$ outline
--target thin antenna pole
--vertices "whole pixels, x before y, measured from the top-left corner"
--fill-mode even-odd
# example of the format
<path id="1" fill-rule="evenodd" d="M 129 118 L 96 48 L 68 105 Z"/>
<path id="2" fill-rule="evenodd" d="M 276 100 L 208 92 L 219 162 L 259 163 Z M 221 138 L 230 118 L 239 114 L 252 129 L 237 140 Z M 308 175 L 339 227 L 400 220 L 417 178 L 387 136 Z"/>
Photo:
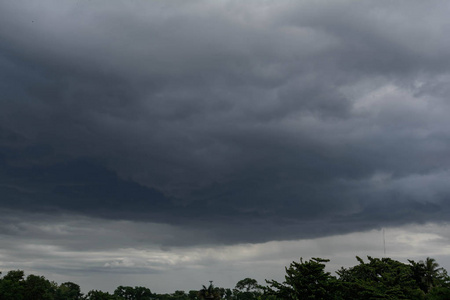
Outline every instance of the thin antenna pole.
<path id="1" fill-rule="evenodd" d="M 385 235 L 385 228 L 383 228 L 383 243 L 384 253 L 384 257 L 386 257 L 386 250 Z"/>

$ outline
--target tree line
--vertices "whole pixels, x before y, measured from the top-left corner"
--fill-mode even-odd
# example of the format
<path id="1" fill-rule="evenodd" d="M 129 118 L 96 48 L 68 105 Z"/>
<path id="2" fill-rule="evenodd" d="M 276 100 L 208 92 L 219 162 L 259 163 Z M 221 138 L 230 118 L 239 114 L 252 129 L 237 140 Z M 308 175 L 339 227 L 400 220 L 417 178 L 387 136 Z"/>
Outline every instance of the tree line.
<path id="1" fill-rule="evenodd" d="M 58 284 L 41 276 L 31 274 L 26 277 L 24 271 L 20 270 L 8 271 L 0 280 L 0 300 L 223 300 L 271 300 L 290 299 L 294 300 L 307 299 L 340 300 L 404 299 L 413 300 L 450 300 L 450 278 L 445 269 L 440 267 L 433 257 L 417 262 L 410 259 L 406 264 L 389 258 L 373 258 L 369 256 L 366 261 L 357 257 L 358 264 L 352 267 L 339 269 L 334 276 L 325 270 L 327 259 L 315 258 L 293 262 L 286 269 L 285 281 L 266 280 L 266 285 L 260 285 L 255 279 L 247 278 L 240 280 L 233 289 L 216 287 L 210 282 L 209 286 L 204 286 L 200 289 L 187 292 L 178 290 L 170 294 L 162 294 L 152 293 L 149 288 L 137 286 L 118 286 L 113 293 L 93 289 L 86 294 L 81 293 L 80 286 L 72 282 Z"/>

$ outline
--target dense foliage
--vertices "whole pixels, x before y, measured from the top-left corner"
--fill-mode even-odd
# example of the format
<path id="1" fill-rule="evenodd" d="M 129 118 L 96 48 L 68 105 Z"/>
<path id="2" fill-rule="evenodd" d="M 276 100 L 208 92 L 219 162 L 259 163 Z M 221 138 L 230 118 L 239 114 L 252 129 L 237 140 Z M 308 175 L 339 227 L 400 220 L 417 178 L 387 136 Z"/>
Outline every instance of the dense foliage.
<path id="1" fill-rule="evenodd" d="M 187 293 L 179 290 L 171 294 L 155 294 L 145 287 L 118 286 L 113 293 L 96 290 L 91 290 L 85 295 L 81 294 L 80 286 L 72 282 L 66 282 L 59 285 L 41 276 L 29 275 L 25 278 L 24 270 L 14 270 L 10 271 L 0 279 L 0 300 L 205 300 L 209 299 L 214 300 L 239 300 L 320 299 L 324 300 L 359 299 L 363 300 L 380 299 L 440 300 L 450 299 L 450 278 L 445 270 L 439 266 L 435 260 L 431 258 L 417 262 L 409 260 L 407 264 L 387 258 L 376 258 L 368 257 L 367 262 L 357 256 L 358 265 L 348 268 L 342 268 L 336 272 L 337 276 L 333 276 L 330 272 L 325 271 L 326 264 L 329 260 L 318 258 L 313 258 L 307 261 L 292 262 L 286 269 L 285 281 L 266 280 L 267 286 L 260 286 L 255 279 L 247 278 L 240 280 L 233 289 L 228 289 L 216 287 L 210 282 L 209 286 L 204 286 L 199 290 L 192 290 Z"/>
<path id="2" fill-rule="evenodd" d="M 357 257 L 359 264 L 350 268 L 341 268 L 338 272 L 336 277 L 325 271 L 325 264 L 328 260 L 313 258 L 309 261 L 293 262 L 286 270 L 285 282 L 281 283 L 274 281 L 267 281 L 268 285 L 263 296 L 271 295 L 277 299 L 356 299 L 366 300 L 377 299 L 407 299 L 411 300 L 420 299 L 439 300 L 450 299 L 450 279 L 443 267 L 438 269 L 438 265 L 432 257 L 420 262 L 409 261 L 409 265 L 387 258 L 376 258 L 368 257 L 368 262 L 364 262 L 361 258 Z"/>

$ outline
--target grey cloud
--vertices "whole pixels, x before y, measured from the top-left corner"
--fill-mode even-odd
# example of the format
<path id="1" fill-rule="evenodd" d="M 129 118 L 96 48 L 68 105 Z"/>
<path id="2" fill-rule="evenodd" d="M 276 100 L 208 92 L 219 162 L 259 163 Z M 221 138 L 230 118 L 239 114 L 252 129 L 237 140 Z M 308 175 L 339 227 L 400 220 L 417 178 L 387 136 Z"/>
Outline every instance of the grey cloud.
<path id="1" fill-rule="evenodd" d="M 0 104 L 0 172 L 3 208 L 50 213 L 73 213 L 112 219 L 138 220 L 186 227 L 195 231 L 207 226 L 207 230 L 197 238 L 182 239 L 177 243 L 238 242 L 319 236 L 379 227 L 385 224 L 448 220 L 448 190 L 441 184 L 448 168 L 448 107 L 446 99 L 448 76 L 447 8 L 435 1 L 426 6 L 416 1 L 401 4 L 339 1 L 332 4 L 314 3 L 258 3 L 237 5 L 227 1 L 213 3 L 204 1 L 167 3 L 136 1 L 132 3 L 102 2 L 56 3 L 48 0 L 42 8 L 17 2 L 0 5 L 0 75 L 3 94 Z M 410 178 L 425 176 L 429 185 L 419 192 L 410 188 Z M 378 174 L 390 174 L 376 189 L 371 181 Z"/>

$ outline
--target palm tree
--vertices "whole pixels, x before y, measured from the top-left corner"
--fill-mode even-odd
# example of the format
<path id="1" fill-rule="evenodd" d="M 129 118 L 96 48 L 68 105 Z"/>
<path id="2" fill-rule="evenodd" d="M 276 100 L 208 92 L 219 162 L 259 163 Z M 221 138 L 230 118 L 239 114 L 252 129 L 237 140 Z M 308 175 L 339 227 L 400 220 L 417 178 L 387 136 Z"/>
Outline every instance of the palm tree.
<path id="1" fill-rule="evenodd" d="M 424 276 L 425 282 L 429 289 L 431 289 L 436 284 L 438 279 L 439 279 L 442 268 L 439 268 L 439 264 L 433 258 L 427 257 L 424 263 L 422 260 L 421 263 L 423 263 L 424 269 Z"/>
<path id="2" fill-rule="evenodd" d="M 217 290 L 213 285 L 211 280 L 208 289 L 204 284 L 203 287 L 198 293 L 198 297 L 201 299 L 206 300 L 210 299 L 213 300 L 217 300 L 221 299 L 220 293 Z"/>
<path id="3" fill-rule="evenodd" d="M 425 281 L 425 263 L 422 261 L 416 262 L 412 260 L 407 260 L 411 263 L 410 268 L 412 273 L 411 275 L 414 280 L 419 288 L 426 293 L 428 292 L 428 286 Z"/>

